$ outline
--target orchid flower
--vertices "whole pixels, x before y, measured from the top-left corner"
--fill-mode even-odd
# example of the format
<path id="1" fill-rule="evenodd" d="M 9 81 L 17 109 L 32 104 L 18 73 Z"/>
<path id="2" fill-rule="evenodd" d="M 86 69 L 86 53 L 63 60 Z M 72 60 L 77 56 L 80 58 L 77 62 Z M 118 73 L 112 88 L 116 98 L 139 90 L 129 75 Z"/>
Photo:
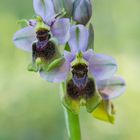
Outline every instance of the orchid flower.
<path id="1" fill-rule="evenodd" d="M 60 55 L 58 48 L 59 45 L 63 45 L 68 41 L 69 37 L 69 33 L 70 23 L 68 18 L 61 18 L 62 15 L 63 17 L 64 12 L 65 11 L 63 11 L 59 13 L 55 13 L 54 8 L 53 2 L 50 0 L 43 0 L 45 1 L 38 0 L 34 0 L 33 3 L 35 12 L 37 16 L 37 18 L 33 20 L 29 20 L 28 22 L 28 26 L 16 32 L 13 38 L 13 39 L 15 46 L 26 51 L 32 52 L 33 59 L 33 63 L 29 65 L 28 69 L 32 71 L 38 71 L 42 69 L 42 65 L 45 66 L 55 59 L 61 56 Z"/>
<path id="2" fill-rule="evenodd" d="M 22 20 L 28 25 L 22 29 L 18 31 L 14 34 L 13 41 L 16 47 L 21 49 L 32 53 L 32 62 L 28 66 L 29 71 L 39 72 L 40 76 L 45 80 L 49 82 L 57 83 L 61 83 L 61 92 L 62 102 L 65 108 L 65 114 L 68 131 L 70 140 L 71 139 L 81 140 L 79 121 L 78 115 L 80 111 L 81 106 L 85 107 L 88 113 L 89 113 L 95 118 L 112 123 L 114 123 L 115 119 L 115 114 L 116 112 L 112 100 L 113 99 L 121 95 L 125 90 L 125 82 L 121 76 L 115 76 L 118 67 L 115 59 L 110 56 L 105 55 L 94 52 L 94 31 L 91 23 L 88 28 L 86 27 L 92 15 L 92 5 L 91 0 L 33 0 L 33 4 L 34 10 L 36 14 L 36 18 L 28 20 Z M 64 46 L 63 54 L 61 54 L 62 49 L 58 46 Z"/>
<path id="3" fill-rule="evenodd" d="M 63 64 L 58 68 L 51 70 L 46 74 L 43 72 L 39 73 L 44 79 L 52 82 L 62 82 L 66 80 L 67 80 L 66 91 L 65 91 L 67 94 L 65 98 L 65 106 L 71 110 L 75 113 L 79 113 L 80 106 L 81 104 L 86 106 L 87 110 L 87 111 L 91 113 L 97 106 L 99 104 L 100 104 L 101 99 L 108 102 L 111 99 L 116 97 L 120 95 L 124 92 L 125 88 L 125 84 L 124 80 L 120 77 L 114 76 L 115 73 L 117 69 L 117 65 L 115 60 L 111 57 L 106 55 L 100 54 L 95 53 L 92 49 L 88 49 L 89 45 L 90 32 L 87 28 L 82 25 L 75 25 L 71 27 L 70 34 L 71 36 L 69 42 L 68 41 L 69 45 L 71 51 L 65 51 L 64 54 L 65 60 Z M 69 74 L 73 78 L 67 78 Z M 73 104 L 77 105 L 77 107 L 73 106 Z M 71 101 L 68 99 L 72 99 Z"/>

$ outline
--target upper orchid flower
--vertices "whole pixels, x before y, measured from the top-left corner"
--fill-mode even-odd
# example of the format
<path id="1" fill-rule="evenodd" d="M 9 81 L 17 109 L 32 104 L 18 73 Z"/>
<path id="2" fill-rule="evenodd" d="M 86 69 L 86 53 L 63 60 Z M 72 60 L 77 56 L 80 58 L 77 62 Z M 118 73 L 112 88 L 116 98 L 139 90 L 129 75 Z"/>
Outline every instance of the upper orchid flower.
<path id="1" fill-rule="evenodd" d="M 118 96 L 125 90 L 125 84 L 124 80 L 120 77 L 117 77 L 113 76 L 117 69 L 117 65 L 115 60 L 112 57 L 101 54 L 94 53 L 92 49 L 87 50 L 89 46 L 90 37 L 89 33 L 90 33 L 88 29 L 82 25 L 71 26 L 70 34 L 71 36 L 69 41 L 69 45 L 71 52 L 67 51 L 64 52 L 65 61 L 60 67 L 55 69 L 56 70 L 51 70 L 46 74 L 43 72 L 40 73 L 43 78 L 49 81 L 56 82 L 61 82 L 67 80 L 66 88 L 65 90 L 66 94 L 65 101 L 65 106 L 71 110 L 76 113 L 78 113 L 80 108 L 80 105 L 86 105 L 87 111 L 91 113 L 97 106 L 100 102 L 101 98 L 106 101 Z M 69 72 L 72 77 L 67 79 Z M 76 107 L 72 105 L 77 104 L 77 107 Z M 68 99 L 72 99 L 71 101 Z"/>
<path id="2" fill-rule="evenodd" d="M 33 64 L 29 66 L 29 70 L 37 71 L 41 68 L 38 67 L 40 64 L 42 68 L 42 64 L 45 62 L 49 63 L 60 56 L 58 49 L 58 45 L 63 45 L 67 42 L 69 38 L 69 34 L 70 24 L 69 19 L 65 18 L 59 18 L 64 15 L 64 10 L 60 13 L 55 13 L 54 8 L 53 2 L 50 0 L 35 0 L 33 1 L 35 13 L 37 14 L 37 18 L 33 20 L 29 20 L 28 25 L 28 26 L 16 32 L 14 36 L 13 40 L 16 46 L 17 47 L 22 49 L 26 51 L 32 52 L 33 58 Z M 37 64 L 35 62 L 36 60 Z"/>
<path id="3" fill-rule="evenodd" d="M 68 41 L 69 37 L 69 32 L 70 24 L 69 19 L 65 18 L 59 18 L 63 12 L 62 10 L 62 13 L 56 13 L 54 12 L 54 8 L 53 4 L 51 0 L 35 0 L 33 1 L 34 5 L 34 9 L 37 16 L 40 16 L 40 20 L 42 17 L 42 25 L 43 23 L 45 24 L 43 28 L 44 28 L 49 31 L 53 36 L 54 37 L 58 40 L 59 44 L 64 44 Z M 17 47 L 22 49 L 26 51 L 32 51 L 32 43 L 37 40 L 36 35 L 36 30 L 39 30 L 39 27 L 37 27 L 38 20 L 30 20 L 29 22 L 29 26 L 26 27 L 22 29 L 15 33 L 14 38 L 13 37 L 14 42 Z"/>

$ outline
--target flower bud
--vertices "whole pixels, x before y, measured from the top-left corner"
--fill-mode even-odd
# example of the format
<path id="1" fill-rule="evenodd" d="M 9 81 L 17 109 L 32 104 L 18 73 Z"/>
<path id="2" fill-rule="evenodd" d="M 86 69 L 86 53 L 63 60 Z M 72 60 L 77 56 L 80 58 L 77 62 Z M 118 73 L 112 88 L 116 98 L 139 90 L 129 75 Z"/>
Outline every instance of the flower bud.
<path id="1" fill-rule="evenodd" d="M 88 23 L 92 15 L 92 5 L 90 0 L 75 0 L 74 5 L 73 14 L 73 18 L 77 23 L 85 25 Z"/>
<path id="2" fill-rule="evenodd" d="M 57 13 L 59 13 L 64 9 L 66 13 L 65 16 L 66 17 L 71 17 L 73 8 L 73 0 L 53 0 L 53 2 L 56 14 Z"/>

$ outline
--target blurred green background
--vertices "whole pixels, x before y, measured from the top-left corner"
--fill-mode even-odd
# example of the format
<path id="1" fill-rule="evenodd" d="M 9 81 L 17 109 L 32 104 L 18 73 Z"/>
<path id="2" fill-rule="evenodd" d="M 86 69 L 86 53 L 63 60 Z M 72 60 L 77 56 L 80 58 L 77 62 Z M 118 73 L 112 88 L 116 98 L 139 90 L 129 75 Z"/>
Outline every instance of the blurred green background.
<path id="1" fill-rule="evenodd" d="M 32 6 L 32 0 L 0 0 L 0 140 L 67 140 L 67 136 L 62 108 L 59 95 L 59 84 L 51 84 L 44 81 L 37 74 L 28 72 L 26 68 L 31 60 L 31 56 L 27 53 L 15 48 L 12 42 L 12 36 L 19 27 L 16 23 L 17 20 L 24 18 L 30 19 L 34 14 Z M 139 91 L 140 85 L 140 0 L 94 0 L 94 15 L 92 20 L 95 30 L 95 48 L 96 52 L 103 53 L 113 56 L 117 59 L 119 66 L 118 74 L 122 75 L 127 83 L 127 92 L 122 96 L 114 100 L 117 109 L 116 124 L 114 125 L 99 121 L 94 118 L 84 110 L 81 111 L 81 116 L 80 120 L 82 129 L 82 134 L 83 140 L 140 140 L 140 89 Z"/>

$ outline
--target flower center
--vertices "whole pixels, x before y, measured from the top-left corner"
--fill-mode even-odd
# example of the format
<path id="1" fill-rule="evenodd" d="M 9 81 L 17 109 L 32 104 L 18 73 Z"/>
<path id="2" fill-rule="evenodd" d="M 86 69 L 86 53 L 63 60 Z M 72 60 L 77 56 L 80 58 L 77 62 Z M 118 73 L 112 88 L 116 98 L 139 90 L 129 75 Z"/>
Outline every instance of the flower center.
<path id="1" fill-rule="evenodd" d="M 72 72 L 73 78 L 72 78 L 74 83 L 77 87 L 81 89 L 85 87 L 86 84 L 88 79 L 87 76 L 88 70 L 88 66 L 85 64 L 84 64 L 78 63 L 80 64 L 77 64 L 73 66 L 72 67 Z"/>

